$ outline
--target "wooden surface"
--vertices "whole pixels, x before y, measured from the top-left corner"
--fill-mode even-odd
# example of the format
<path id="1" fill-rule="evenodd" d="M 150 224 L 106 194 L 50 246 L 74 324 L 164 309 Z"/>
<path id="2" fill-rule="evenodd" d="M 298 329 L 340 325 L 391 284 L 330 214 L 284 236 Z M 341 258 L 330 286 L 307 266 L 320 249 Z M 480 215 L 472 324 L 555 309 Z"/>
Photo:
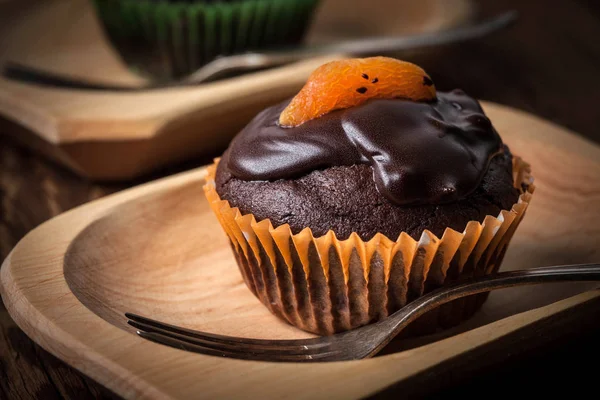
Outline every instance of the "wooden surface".
<path id="1" fill-rule="evenodd" d="M 277 69 L 194 87 L 171 88 L 140 92 L 87 91 L 59 89 L 27 84 L 0 77 L 0 115 L 27 128 L 29 133 L 6 131 L 23 143 L 38 150 L 83 176 L 105 180 L 129 179 L 176 161 L 209 156 L 228 143 L 233 134 L 244 126 L 251 117 L 268 105 L 288 97 L 301 86 L 311 71 L 331 57 L 324 57 Z M 138 86 L 144 82 L 131 73 L 104 39 L 89 0 L 35 1 L 13 10 L 0 9 L 0 38 L 0 62 L 7 60 L 69 76 L 101 82 Z M 2 25 L 3 18 L 9 19 Z"/>
<path id="2" fill-rule="evenodd" d="M 309 364 L 251 362 L 185 352 L 140 339 L 125 321 L 124 312 L 148 315 L 169 323 L 218 334 L 270 339 L 289 339 L 311 337 L 274 316 L 246 289 L 227 240 L 202 193 L 206 169 L 200 168 L 100 199 L 68 212 L 34 230 L 18 243 L 4 263 L 0 276 L 2 298 L 10 314 L 25 332 L 48 350 L 126 398 L 247 398 L 278 399 L 287 396 L 308 399 L 356 399 L 375 394 L 391 385 L 408 384 L 412 376 L 427 373 L 433 382 L 446 372 L 461 373 L 458 361 L 477 348 L 488 348 L 489 357 L 470 360 L 470 368 L 508 350 L 494 343 L 514 334 L 523 341 L 539 338 L 540 324 L 552 326 L 555 333 L 571 330 L 571 320 L 560 317 L 566 312 L 583 320 L 591 317 L 590 304 L 600 307 L 598 283 L 573 283 L 511 289 L 492 293 L 480 312 L 463 325 L 432 338 L 420 338 L 418 347 L 406 349 L 411 340 L 396 342 L 399 352 L 388 348 L 385 355 L 362 361 Z M 600 201 L 600 148 L 560 127 L 513 109 L 483 102 L 484 109 L 507 144 L 532 165 L 537 187 L 531 204 L 504 257 L 504 270 L 556 264 L 592 262 L 600 258 L 600 214 L 595 207 Z M 515 347 L 513 353 L 520 354 L 524 348 Z"/>
<path id="3" fill-rule="evenodd" d="M 572 129 L 594 141 L 600 142 L 599 117 L 596 110 L 600 91 L 600 47 L 595 39 L 600 33 L 600 10 L 595 2 L 583 0 L 556 0 L 549 6 L 541 6 L 536 0 L 486 0 L 480 2 L 483 14 L 488 15 L 511 8 L 521 10 L 521 22 L 509 31 L 479 43 L 450 47 L 431 54 L 415 54 L 404 57 L 421 64 L 436 80 L 436 84 L 443 90 L 461 86 L 472 95 L 510 105 L 535 113 Z M 418 395 L 438 390 L 447 395 L 473 396 L 492 387 L 495 394 L 514 394 L 518 389 L 545 395 L 565 388 L 573 395 L 594 387 L 595 381 L 589 379 L 594 369 L 585 366 L 596 361 L 600 346 L 596 338 L 600 332 L 600 319 L 591 314 L 590 319 L 573 321 L 571 330 L 556 337 L 553 330 L 541 331 L 538 342 L 545 346 L 517 355 L 510 351 L 487 366 L 458 375 L 450 373 L 441 376 L 437 385 L 416 385 Z M 0 135 L 0 257 L 5 257 L 18 240 L 31 229 L 54 215 L 90 200 L 150 178 L 117 185 L 98 185 L 79 179 L 71 173 L 41 159 L 12 140 Z M 0 398 L 52 398 L 113 397 L 110 393 L 32 343 L 14 323 L 2 307 L 0 311 Z M 207 160 L 199 160 L 152 175 L 156 177 L 201 164 Z M 508 346 L 521 346 L 517 336 Z M 398 387 L 394 393 L 405 393 L 406 387 Z M 0 133 L 5 132 L 7 121 L 2 121 Z M 473 357 L 488 357 L 483 351 Z M 379 397 L 393 397 L 388 392 Z"/>
<path id="4" fill-rule="evenodd" d="M 226 144 L 254 115 L 267 106 L 291 96 L 300 89 L 311 72 L 322 63 L 335 59 L 335 55 L 329 55 L 291 65 L 197 86 L 177 87 L 138 92 L 90 91 L 60 89 L 28 84 L 0 77 L 0 115 L 29 128 L 32 134 L 11 133 L 22 142 L 39 150 L 83 176 L 103 180 L 131 179 L 177 161 L 210 156 Z M 90 81 L 136 87 L 144 84 L 143 79 L 131 73 L 106 41 L 89 0 L 30 1 L 20 7 L 0 8 L 0 61 L 9 60 L 43 70 Z M 380 4 L 388 0 L 354 0 L 352 12 L 339 13 L 346 0 L 325 0 L 310 31 L 308 41 L 341 40 L 353 36 L 389 35 L 438 30 L 458 24 L 469 18 L 469 0 L 426 0 L 418 4 L 404 0 L 396 5 L 404 10 L 400 16 L 390 15 Z M 364 13 L 366 7 L 372 7 L 374 12 Z"/>

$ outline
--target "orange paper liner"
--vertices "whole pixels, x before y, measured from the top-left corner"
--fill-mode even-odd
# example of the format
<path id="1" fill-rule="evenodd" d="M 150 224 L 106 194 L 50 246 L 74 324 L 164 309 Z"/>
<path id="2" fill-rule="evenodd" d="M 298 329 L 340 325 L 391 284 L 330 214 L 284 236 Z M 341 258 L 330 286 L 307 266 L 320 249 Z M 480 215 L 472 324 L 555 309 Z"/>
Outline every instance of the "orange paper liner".
<path id="1" fill-rule="evenodd" d="M 355 328 L 384 318 L 414 299 L 433 289 L 460 278 L 493 273 L 498 270 L 508 244 L 529 204 L 534 188 L 529 165 L 520 158 L 513 156 L 513 174 L 515 185 L 522 193 L 511 210 L 504 210 L 496 217 L 487 215 L 482 223 L 470 221 L 462 233 L 447 227 L 441 239 L 425 229 L 418 241 L 403 231 L 395 242 L 380 233 L 367 242 L 354 233 L 346 240 L 338 240 L 333 230 L 320 237 L 314 237 L 309 227 L 294 235 L 287 224 L 274 228 L 269 220 L 256 221 L 252 214 L 242 215 L 238 208 L 233 208 L 216 193 L 214 178 L 217 162 L 209 168 L 204 190 L 211 207 L 229 238 L 242 275 L 248 287 L 271 312 L 303 330 L 324 335 Z M 415 332 L 430 332 L 438 327 L 455 325 L 471 315 L 484 303 L 487 293 L 449 304 L 415 322 Z"/>

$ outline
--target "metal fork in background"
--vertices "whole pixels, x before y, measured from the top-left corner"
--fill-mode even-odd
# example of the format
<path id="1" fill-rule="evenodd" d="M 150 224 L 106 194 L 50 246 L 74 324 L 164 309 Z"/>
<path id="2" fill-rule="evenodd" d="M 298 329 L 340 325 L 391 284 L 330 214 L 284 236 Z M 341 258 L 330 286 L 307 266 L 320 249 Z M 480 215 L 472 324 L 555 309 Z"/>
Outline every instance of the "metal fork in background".
<path id="1" fill-rule="evenodd" d="M 600 281 L 600 264 L 578 264 L 538 268 L 498 273 L 447 286 L 434 291 L 415 300 L 382 321 L 335 335 L 308 339 L 288 340 L 271 340 L 240 338 L 207 333 L 170 325 L 131 313 L 126 313 L 128 324 L 136 328 L 139 336 L 152 341 L 180 349 L 209 355 L 241 359 L 280 362 L 305 362 L 354 360 L 372 357 L 412 322 L 425 313 L 453 300 L 475 294 L 502 288 L 543 283 L 571 281 Z"/>
<path id="2" fill-rule="evenodd" d="M 380 37 L 348 40 L 319 46 L 301 47 L 261 53 L 247 53 L 220 57 L 203 66 L 196 71 L 177 81 L 169 82 L 152 82 L 140 87 L 136 87 L 108 84 L 79 79 L 49 72 L 17 63 L 11 62 L 6 63 L 2 71 L 4 77 L 12 80 L 48 86 L 74 89 L 124 91 L 137 91 L 198 84 L 238 74 L 280 66 L 314 57 L 326 55 L 366 56 L 438 46 L 480 38 L 509 26 L 517 20 L 518 13 L 512 10 L 483 21 L 438 32 L 402 36 Z"/>

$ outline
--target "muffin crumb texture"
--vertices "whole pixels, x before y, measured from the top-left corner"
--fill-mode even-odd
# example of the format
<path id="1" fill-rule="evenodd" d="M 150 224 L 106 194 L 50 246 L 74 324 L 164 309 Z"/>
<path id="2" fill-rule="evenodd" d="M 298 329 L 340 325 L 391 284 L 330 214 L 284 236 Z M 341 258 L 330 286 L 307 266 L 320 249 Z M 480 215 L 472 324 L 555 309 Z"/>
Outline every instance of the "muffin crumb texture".
<path id="1" fill-rule="evenodd" d="M 246 181 L 236 178 L 229 172 L 225 163 L 219 163 L 216 175 L 216 190 L 223 200 L 228 200 L 232 207 L 238 207 L 243 214 L 253 214 L 257 220 L 270 219 L 274 227 L 288 223 L 293 233 L 298 233 L 307 226 L 311 229 L 315 237 L 322 236 L 332 229 L 340 240 L 347 239 L 354 230 L 364 240 L 370 240 L 378 231 L 394 241 L 403 230 L 417 241 L 426 228 L 440 238 L 447 226 L 461 233 L 470 220 L 482 222 L 487 215 L 498 216 L 501 210 L 509 210 L 518 201 L 519 191 L 513 186 L 512 157 L 506 145 L 503 153 L 494 157 L 482 181 L 475 191 L 465 198 L 451 203 L 432 205 L 398 206 L 388 201 L 376 188 L 372 169 L 369 165 L 336 166 L 320 170 L 316 170 L 296 179 L 281 179 L 273 181 Z"/>

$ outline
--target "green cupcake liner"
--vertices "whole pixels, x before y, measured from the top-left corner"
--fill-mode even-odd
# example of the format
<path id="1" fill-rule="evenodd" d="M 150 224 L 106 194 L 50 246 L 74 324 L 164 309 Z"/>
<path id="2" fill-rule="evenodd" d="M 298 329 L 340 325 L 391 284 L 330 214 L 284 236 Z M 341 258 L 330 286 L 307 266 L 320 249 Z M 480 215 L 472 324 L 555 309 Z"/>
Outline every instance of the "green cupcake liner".
<path id="1" fill-rule="evenodd" d="M 98 16 L 109 39 L 126 63 L 157 78 L 170 79 L 181 77 L 194 71 L 219 56 L 297 44 L 303 37 L 319 0 L 175 0 L 94 0 Z"/>

